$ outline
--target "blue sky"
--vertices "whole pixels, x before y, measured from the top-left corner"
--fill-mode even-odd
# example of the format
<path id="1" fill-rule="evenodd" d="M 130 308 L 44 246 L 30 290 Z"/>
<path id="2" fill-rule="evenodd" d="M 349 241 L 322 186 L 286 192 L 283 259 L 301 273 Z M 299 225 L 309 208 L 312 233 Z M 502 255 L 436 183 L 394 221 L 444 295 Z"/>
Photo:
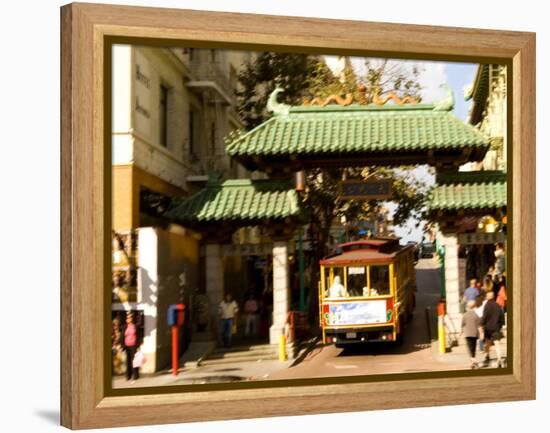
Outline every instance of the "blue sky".
<path id="1" fill-rule="evenodd" d="M 444 66 L 447 78 L 447 82 L 453 90 L 455 94 L 455 105 L 454 114 L 461 120 L 466 120 L 468 115 L 471 104 L 471 101 L 464 101 L 464 87 L 472 84 L 475 76 L 477 65 L 475 64 L 459 63 L 445 63 Z"/>

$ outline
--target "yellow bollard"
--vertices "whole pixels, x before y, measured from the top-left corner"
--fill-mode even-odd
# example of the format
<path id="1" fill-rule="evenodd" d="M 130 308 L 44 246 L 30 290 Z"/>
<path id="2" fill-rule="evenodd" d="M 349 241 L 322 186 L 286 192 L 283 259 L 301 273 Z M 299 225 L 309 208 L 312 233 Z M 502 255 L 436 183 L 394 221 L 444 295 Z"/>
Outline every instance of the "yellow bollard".
<path id="1" fill-rule="evenodd" d="M 438 333 L 439 349 L 439 353 L 442 354 L 446 353 L 445 329 L 444 324 L 444 316 L 440 315 L 439 317 L 438 315 Z"/>
<path id="2" fill-rule="evenodd" d="M 286 338 L 284 334 L 280 336 L 279 349 L 279 361 L 286 361 L 287 358 L 286 353 Z"/>

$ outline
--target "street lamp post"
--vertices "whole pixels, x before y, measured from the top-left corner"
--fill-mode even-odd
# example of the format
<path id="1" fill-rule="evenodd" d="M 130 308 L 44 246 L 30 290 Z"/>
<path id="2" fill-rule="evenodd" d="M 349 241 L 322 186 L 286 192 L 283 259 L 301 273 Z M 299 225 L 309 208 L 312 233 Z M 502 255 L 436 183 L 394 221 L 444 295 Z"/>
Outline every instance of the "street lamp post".
<path id="1" fill-rule="evenodd" d="M 300 226 L 299 229 L 298 245 L 299 267 L 299 273 L 300 295 L 300 302 L 299 307 L 300 311 L 305 311 L 305 286 L 304 263 L 303 238 L 303 226 Z"/>
<path id="2" fill-rule="evenodd" d="M 298 252 L 299 274 L 300 295 L 299 304 L 299 310 L 304 312 L 305 308 L 305 286 L 304 263 L 303 240 L 303 226 L 300 225 L 298 232 Z M 295 188 L 298 193 L 304 192 L 305 188 L 305 172 L 302 170 L 295 173 Z"/>

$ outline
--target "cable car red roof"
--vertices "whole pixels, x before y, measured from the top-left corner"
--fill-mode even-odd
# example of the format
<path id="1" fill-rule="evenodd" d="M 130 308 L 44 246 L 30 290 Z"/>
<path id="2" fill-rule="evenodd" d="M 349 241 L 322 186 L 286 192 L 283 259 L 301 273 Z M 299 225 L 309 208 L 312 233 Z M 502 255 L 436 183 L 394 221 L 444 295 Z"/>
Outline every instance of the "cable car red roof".
<path id="1" fill-rule="evenodd" d="M 333 255 L 325 258 L 320 261 L 321 265 L 329 266 L 334 265 L 345 265 L 367 263 L 387 263 L 392 262 L 395 257 L 406 250 L 413 248 L 412 244 L 403 246 L 399 244 L 399 238 L 375 238 L 371 239 L 344 243 L 337 246 L 344 251 L 339 254 Z"/>

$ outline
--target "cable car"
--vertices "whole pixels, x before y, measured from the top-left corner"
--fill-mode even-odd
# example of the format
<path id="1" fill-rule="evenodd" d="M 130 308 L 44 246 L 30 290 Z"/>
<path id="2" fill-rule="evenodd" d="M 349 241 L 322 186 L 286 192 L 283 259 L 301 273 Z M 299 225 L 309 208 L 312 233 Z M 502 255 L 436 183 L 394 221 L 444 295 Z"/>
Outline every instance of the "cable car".
<path id="1" fill-rule="evenodd" d="M 341 244 L 337 248 L 338 253 L 320 260 L 319 304 L 323 343 L 332 342 L 339 348 L 348 344 L 357 343 L 401 341 L 406 323 L 414 311 L 415 303 L 416 282 L 414 264 L 414 245 L 400 245 L 399 238 L 375 238 Z"/>

